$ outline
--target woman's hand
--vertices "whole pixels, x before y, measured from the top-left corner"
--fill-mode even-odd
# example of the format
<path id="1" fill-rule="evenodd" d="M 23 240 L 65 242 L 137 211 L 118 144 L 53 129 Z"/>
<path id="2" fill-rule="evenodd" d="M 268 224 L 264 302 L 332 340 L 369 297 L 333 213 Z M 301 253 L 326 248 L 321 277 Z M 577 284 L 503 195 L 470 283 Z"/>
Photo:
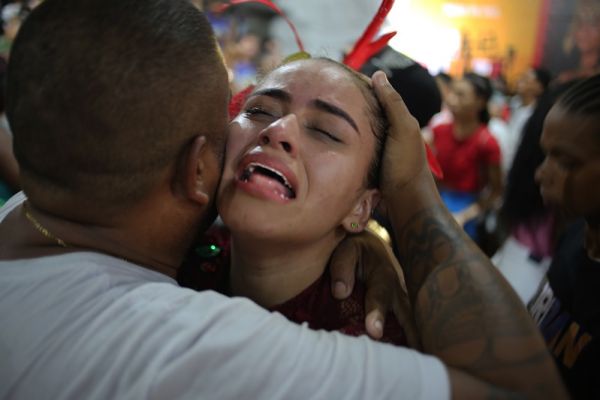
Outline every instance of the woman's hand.
<path id="1" fill-rule="evenodd" d="M 366 284 L 365 310 L 366 318 L 365 323 L 368 334 L 376 340 L 382 337 L 386 314 L 391 308 L 405 332 L 409 346 L 415 348 L 419 347 L 413 315 L 408 296 L 401 267 L 392 252 L 391 248 L 372 232 L 365 231 L 361 233 L 349 236 L 338 246 L 332 256 L 330 264 L 330 271 L 332 278 L 332 292 L 337 299 L 344 299 L 350 295 L 357 277 Z"/>

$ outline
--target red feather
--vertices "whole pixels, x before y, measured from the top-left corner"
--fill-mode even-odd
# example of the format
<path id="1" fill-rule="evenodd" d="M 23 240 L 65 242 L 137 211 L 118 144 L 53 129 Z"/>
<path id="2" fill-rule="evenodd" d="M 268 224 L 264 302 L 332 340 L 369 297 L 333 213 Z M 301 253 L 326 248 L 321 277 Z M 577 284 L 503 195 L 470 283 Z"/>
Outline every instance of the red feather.
<path id="1" fill-rule="evenodd" d="M 236 117 L 240 112 L 246 100 L 247 96 L 251 93 L 255 86 L 251 85 L 246 88 L 235 95 L 231 98 L 228 107 L 228 109 L 230 120 Z"/>
<path id="2" fill-rule="evenodd" d="M 394 3 L 394 0 L 383 0 L 377 13 L 361 37 L 356 43 L 353 49 L 344 59 L 344 64 L 356 70 L 359 70 L 369 58 L 381 50 L 395 34 L 395 32 L 387 34 L 374 42 L 372 40 L 378 32 L 386 17 L 389 13 Z"/>
<path id="3" fill-rule="evenodd" d="M 443 179 L 444 175 L 443 176 L 443 171 L 436 157 L 431 150 L 431 149 L 427 143 L 425 143 L 426 149 L 426 155 L 428 164 L 431 171 L 434 176 L 439 179 Z"/>
<path id="4" fill-rule="evenodd" d="M 277 13 L 285 20 L 292 30 L 295 37 L 296 42 L 301 52 L 305 51 L 304 47 L 299 35 L 295 26 L 288 18 L 283 11 L 278 8 L 274 3 L 269 0 L 230 0 L 229 4 L 224 4 L 219 7 L 217 12 L 223 12 L 233 5 L 248 3 L 258 3 L 264 5 L 268 7 Z"/>

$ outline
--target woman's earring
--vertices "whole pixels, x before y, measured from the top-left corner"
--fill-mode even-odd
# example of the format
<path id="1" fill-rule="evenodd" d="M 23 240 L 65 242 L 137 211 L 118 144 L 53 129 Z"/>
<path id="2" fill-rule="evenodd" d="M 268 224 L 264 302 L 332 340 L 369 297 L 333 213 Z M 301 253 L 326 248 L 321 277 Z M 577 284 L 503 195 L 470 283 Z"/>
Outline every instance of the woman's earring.
<path id="1" fill-rule="evenodd" d="M 353 222 L 351 224 L 351 228 L 353 229 L 357 229 L 359 225 L 357 224 L 359 223 Z"/>

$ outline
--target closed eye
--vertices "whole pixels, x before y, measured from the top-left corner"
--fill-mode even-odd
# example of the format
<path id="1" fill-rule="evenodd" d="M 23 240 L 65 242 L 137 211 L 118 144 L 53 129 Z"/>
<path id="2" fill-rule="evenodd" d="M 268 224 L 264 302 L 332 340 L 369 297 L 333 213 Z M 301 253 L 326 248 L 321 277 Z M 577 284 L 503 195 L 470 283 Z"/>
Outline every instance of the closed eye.
<path id="1" fill-rule="evenodd" d="M 311 126 L 307 126 L 307 129 L 309 129 L 318 133 L 322 135 L 326 138 L 335 142 L 339 143 L 343 143 L 338 137 L 324 130 L 317 127 Z"/>
<path id="2" fill-rule="evenodd" d="M 243 112 L 248 116 L 263 115 L 273 117 L 274 115 L 264 109 L 260 107 L 251 107 L 247 109 Z"/>

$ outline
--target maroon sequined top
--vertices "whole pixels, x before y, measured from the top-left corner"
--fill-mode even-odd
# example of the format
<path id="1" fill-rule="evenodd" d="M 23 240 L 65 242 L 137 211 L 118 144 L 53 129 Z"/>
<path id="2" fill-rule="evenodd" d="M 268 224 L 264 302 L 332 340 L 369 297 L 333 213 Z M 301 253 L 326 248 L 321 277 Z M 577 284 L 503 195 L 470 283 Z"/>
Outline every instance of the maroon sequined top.
<path id="1" fill-rule="evenodd" d="M 298 323 L 306 322 L 311 329 L 322 329 L 328 331 L 337 331 L 354 336 L 366 334 L 365 323 L 365 286 L 357 281 L 351 295 L 346 300 L 338 300 L 332 297 L 329 272 L 327 270 L 320 278 L 295 297 L 270 309 L 282 314 L 291 321 Z M 200 241 L 198 246 L 189 255 L 180 271 L 178 281 L 183 286 L 197 290 L 213 290 L 228 295 L 229 279 L 229 258 L 230 240 L 228 232 L 222 229 L 213 229 Z M 386 316 L 383 337 L 381 341 L 403 346 L 407 345 L 405 335 L 403 330 L 392 313 Z"/>

